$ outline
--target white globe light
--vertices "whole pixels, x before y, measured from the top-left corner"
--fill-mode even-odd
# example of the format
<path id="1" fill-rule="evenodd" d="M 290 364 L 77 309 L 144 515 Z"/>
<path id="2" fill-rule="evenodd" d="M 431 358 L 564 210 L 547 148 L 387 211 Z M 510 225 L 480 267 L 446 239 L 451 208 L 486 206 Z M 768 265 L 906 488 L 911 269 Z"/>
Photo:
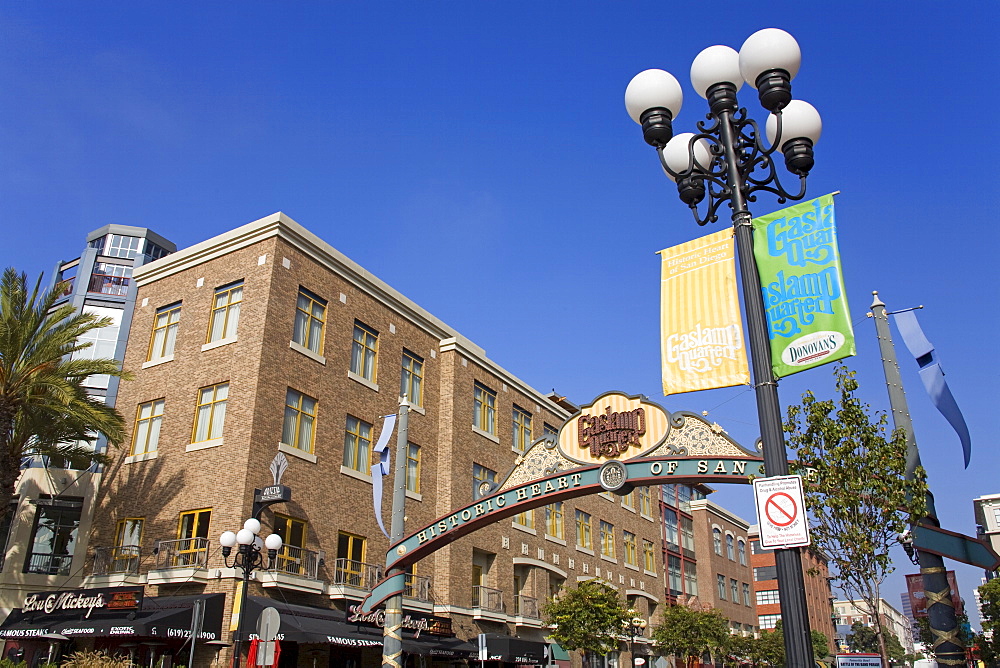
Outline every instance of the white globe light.
<path id="1" fill-rule="evenodd" d="M 782 69 L 787 71 L 793 80 L 801 65 L 801 53 L 798 43 L 789 33 L 777 28 L 767 28 L 754 33 L 743 44 L 739 52 L 739 67 L 743 78 L 751 86 L 756 88 L 756 79 L 762 72 L 773 69 Z"/>
<path id="2" fill-rule="evenodd" d="M 663 157 L 668 167 L 676 173 L 681 173 L 687 171 L 691 168 L 690 152 L 691 140 L 695 135 L 691 133 L 680 133 L 672 138 L 663 149 Z M 710 146 L 706 139 L 702 138 L 694 143 L 695 168 L 706 173 L 712 162 Z M 674 180 L 670 173 L 666 172 L 668 177 Z"/>
<path id="3" fill-rule="evenodd" d="M 243 528 L 250 531 L 255 534 L 259 533 L 261 528 L 261 524 L 259 520 L 252 518 L 244 522 Z"/>
<path id="4" fill-rule="evenodd" d="M 251 531 L 247 529 L 242 529 L 236 533 L 236 538 L 237 542 L 241 545 L 249 545 L 254 542 L 255 534 Z"/>
<path id="5" fill-rule="evenodd" d="M 792 100 L 781 112 L 782 120 L 781 137 L 776 137 L 778 129 L 777 117 L 774 113 L 769 116 L 766 122 L 765 131 L 768 140 L 772 145 L 779 140 L 782 145 L 789 140 L 799 138 L 808 138 L 815 144 L 820 137 L 822 129 L 822 122 L 818 111 L 809 103 L 799 100 Z"/>
<path id="6" fill-rule="evenodd" d="M 275 533 L 271 533 L 273 534 L 268 535 L 264 542 L 267 549 L 270 550 L 278 550 L 282 548 L 283 542 L 280 536 Z"/>
<path id="7" fill-rule="evenodd" d="M 237 543 L 237 536 L 235 532 L 229 531 L 224 531 L 220 536 L 219 540 L 220 544 L 224 547 L 234 547 Z"/>
<path id="8" fill-rule="evenodd" d="M 667 108 L 671 113 L 672 118 L 676 118 L 680 110 L 683 99 L 683 93 L 680 85 L 674 76 L 665 71 L 657 69 L 650 69 L 639 73 L 628 84 L 625 94 L 625 104 L 630 117 L 637 123 L 641 123 L 641 115 L 649 109 L 659 107 Z"/>
<path id="9" fill-rule="evenodd" d="M 741 74 L 739 62 L 739 53 L 730 47 L 723 45 L 715 45 L 705 49 L 698 54 L 692 63 L 690 74 L 691 81 L 695 90 L 701 97 L 706 98 L 708 89 L 715 84 L 727 82 L 735 85 L 738 91 L 741 87 L 744 81 Z"/>

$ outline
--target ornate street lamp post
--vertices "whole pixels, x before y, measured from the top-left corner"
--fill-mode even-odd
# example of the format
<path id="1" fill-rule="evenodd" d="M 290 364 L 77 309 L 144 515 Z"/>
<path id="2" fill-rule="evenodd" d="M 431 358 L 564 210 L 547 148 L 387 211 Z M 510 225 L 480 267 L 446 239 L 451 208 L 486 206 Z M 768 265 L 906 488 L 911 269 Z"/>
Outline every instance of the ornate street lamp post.
<path id="1" fill-rule="evenodd" d="M 692 63 L 690 77 L 696 92 L 708 102 L 710 114 L 697 124 L 699 132 L 674 135 L 672 125 L 684 101 L 680 85 L 670 73 L 660 70 L 645 70 L 631 80 L 624 96 L 629 115 L 642 126 L 644 140 L 655 148 L 666 175 L 676 183 L 680 199 L 690 207 L 699 226 L 718 220 L 717 210 L 726 201 L 732 211 L 750 344 L 751 360 L 766 471 L 769 476 L 789 473 L 777 389 L 771 362 L 768 327 L 753 248 L 751 216 L 746 204 L 761 190 L 776 195 L 779 203 L 804 198 L 806 177 L 813 165 L 813 146 L 821 134 L 820 114 L 809 104 L 791 98 L 791 81 L 798 72 L 801 58 L 799 47 L 792 35 L 774 28 L 759 31 L 748 38 L 738 52 L 727 46 L 712 46 L 702 51 Z M 787 665 L 796 668 L 813 666 L 804 584 L 799 548 L 776 550 L 776 564 L 781 600 Z M 765 124 L 766 144 L 757 123 L 737 103 L 737 92 L 745 81 L 757 90 L 760 103 L 770 114 Z M 787 170 L 800 178 L 799 191 L 791 194 L 781 185 L 774 157 L 780 149 Z M 707 198 L 703 215 L 697 208 Z"/>
<path id="2" fill-rule="evenodd" d="M 629 636 L 630 664 L 632 668 L 636 668 L 635 639 L 644 635 L 644 631 L 647 626 L 647 621 L 643 618 L 639 616 L 637 611 L 633 609 L 629 609 L 626 614 L 631 617 L 622 621 L 622 624 Z"/>
<path id="3" fill-rule="evenodd" d="M 268 567 L 273 564 L 278 550 L 282 547 L 283 542 L 279 534 L 273 533 L 263 539 L 258 535 L 262 526 L 259 520 L 252 518 L 245 521 L 243 528 L 239 532 L 226 531 L 221 534 L 219 539 L 226 568 L 239 567 L 242 571 L 241 609 L 233 647 L 233 665 L 239 666 L 241 659 L 242 645 L 245 634 L 247 612 L 248 582 L 254 569 L 260 567 Z M 238 551 L 231 565 L 228 559 L 233 550 L 238 544 Z M 267 549 L 267 561 L 265 562 L 262 551 Z"/>

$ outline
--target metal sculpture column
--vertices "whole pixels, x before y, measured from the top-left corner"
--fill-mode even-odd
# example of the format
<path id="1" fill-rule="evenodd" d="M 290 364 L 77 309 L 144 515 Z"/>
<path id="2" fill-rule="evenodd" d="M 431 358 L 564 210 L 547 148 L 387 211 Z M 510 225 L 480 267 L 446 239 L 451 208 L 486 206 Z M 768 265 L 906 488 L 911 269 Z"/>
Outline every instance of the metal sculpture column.
<path id="1" fill-rule="evenodd" d="M 408 418 L 409 404 L 405 395 L 400 402 L 396 450 L 394 465 L 394 477 L 392 511 L 390 527 L 390 550 L 405 538 L 406 454 L 408 438 Z M 383 668 L 402 668 L 402 639 L 401 635 L 402 623 L 402 593 L 397 593 L 386 599 L 383 644 Z M 387 578 L 400 573 L 387 572 Z"/>

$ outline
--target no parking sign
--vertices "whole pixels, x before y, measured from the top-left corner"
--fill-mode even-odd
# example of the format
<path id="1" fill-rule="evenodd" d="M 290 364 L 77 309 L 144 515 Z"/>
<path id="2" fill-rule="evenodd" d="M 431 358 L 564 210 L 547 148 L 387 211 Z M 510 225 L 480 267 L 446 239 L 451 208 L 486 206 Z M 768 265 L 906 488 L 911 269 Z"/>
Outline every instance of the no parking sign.
<path id="1" fill-rule="evenodd" d="M 805 546 L 810 544 L 801 476 L 790 475 L 755 479 L 753 483 L 761 546 L 765 548 L 787 548 Z"/>

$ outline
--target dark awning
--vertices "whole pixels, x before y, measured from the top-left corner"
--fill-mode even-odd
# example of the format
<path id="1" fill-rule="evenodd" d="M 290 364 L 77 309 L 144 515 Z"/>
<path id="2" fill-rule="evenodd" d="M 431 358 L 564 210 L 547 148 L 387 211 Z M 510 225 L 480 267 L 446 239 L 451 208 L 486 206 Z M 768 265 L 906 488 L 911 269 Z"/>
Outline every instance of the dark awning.
<path id="1" fill-rule="evenodd" d="M 191 596 L 165 597 L 144 597 L 141 610 L 127 613 L 95 612 L 88 616 L 81 612 L 67 612 L 48 614 L 38 611 L 24 613 L 19 609 L 14 610 L 0 627 L 0 639 L 10 640 L 34 638 L 48 634 L 57 633 L 70 637 L 149 637 L 186 639 L 190 634 L 192 619 L 191 615 L 195 601 L 202 598 L 205 602 L 205 615 L 199 640 L 220 640 L 225 594 L 206 594 Z"/>
<path id="2" fill-rule="evenodd" d="M 286 641 L 301 643 L 317 643 L 359 647 L 382 647 L 382 635 L 373 628 L 371 634 L 355 625 L 345 623 L 343 611 L 284 603 L 269 598 L 250 596 L 242 613 L 248 615 L 248 620 L 254 622 L 265 608 L 271 607 L 276 609 L 280 615 L 279 638 Z M 254 624 L 248 624 L 249 628 L 254 628 Z"/>
<path id="3" fill-rule="evenodd" d="M 418 639 L 403 639 L 402 648 L 405 653 L 459 659 L 468 658 L 478 653 L 475 645 L 456 638 L 438 638 L 422 636 Z"/>
<path id="4" fill-rule="evenodd" d="M 526 640 L 517 637 L 498 634 L 486 634 L 486 643 L 488 660 L 497 660 L 510 663 L 529 664 L 538 664 L 546 662 L 545 643 Z"/>

